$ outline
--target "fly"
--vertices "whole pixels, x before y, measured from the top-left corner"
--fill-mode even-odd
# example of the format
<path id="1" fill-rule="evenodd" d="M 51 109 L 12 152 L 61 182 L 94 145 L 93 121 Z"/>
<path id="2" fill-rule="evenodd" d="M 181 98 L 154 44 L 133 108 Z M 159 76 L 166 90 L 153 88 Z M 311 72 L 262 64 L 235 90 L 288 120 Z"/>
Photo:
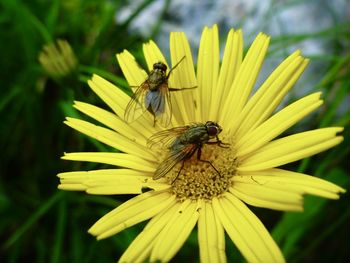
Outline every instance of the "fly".
<path id="1" fill-rule="evenodd" d="M 220 176 L 219 172 L 210 161 L 201 159 L 202 148 L 204 144 L 216 144 L 221 147 L 228 148 L 228 143 L 223 143 L 218 137 L 222 130 L 222 128 L 216 123 L 208 120 L 205 124 L 199 123 L 179 127 L 175 127 L 167 130 L 161 131 L 151 136 L 148 141 L 148 145 L 151 147 L 155 145 L 159 145 L 166 148 L 168 152 L 166 158 L 157 168 L 153 176 L 154 180 L 160 179 L 173 169 L 176 164 L 182 162 L 181 167 L 173 182 L 178 178 L 184 166 L 185 162 L 189 159 L 196 153 L 198 161 L 208 163 Z"/>
<path id="2" fill-rule="evenodd" d="M 185 56 L 180 59 L 180 60 L 166 75 L 167 67 L 163 62 L 158 62 L 153 64 L 153 70 L 149 74 L 147 78 L 136 90 L 131 99 L 127 105 L 125 111 L 124 118 L 126 122 L 131 122 L 141 115 L 137 113 L 141 111 L 143 114 L 146 111 L 150 112 L 154 117 L 154 127 L 156 122 L 158 122 L 165 127 L 169 125 L 171 120 L 172 112 L 172 108 L 170 95 L 170 91 L 180 91 L 177 89 L 169 88 L 168 84 L 168 80 L 172 71 L 185 59 Z"/>

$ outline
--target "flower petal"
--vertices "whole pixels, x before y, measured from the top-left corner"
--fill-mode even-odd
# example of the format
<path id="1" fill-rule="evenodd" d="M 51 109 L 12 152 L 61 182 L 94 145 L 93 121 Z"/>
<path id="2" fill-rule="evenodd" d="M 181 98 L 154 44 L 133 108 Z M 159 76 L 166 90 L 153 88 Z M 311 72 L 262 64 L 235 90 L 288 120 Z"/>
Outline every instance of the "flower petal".
<path id="1" fill-rule="evenodd" d="M 282 133 L 290 127 L 299 121 L 307 115 L 316 109 L 321 105 L 323 101 L 319 99 L 321 94 L 322 93 L 318 92 L 305 97 L 291 104 L 280 111 L 264 122 L 259 126 L 247 134 L 243 135 L 241 139 L 237 139 L 237 143 L 235 146 L 237 150 L 236 156 L 239 157 L 250 153 L 267 143 Z"/>
<path id="2" fill-rule="evenodd" d="M 104 169 L 102 170 L 82 171 L 70 172 L 66 172 L 58 174 L 61 184 L 57 187 L 62 190 L 68 190 L 85 191 L 91 193 L 95 193 L 100 192 L 100 194 L 125 194 L 140 193 L 145 185 L 147 185 L 147 181 L 150 180 L 150 175 L 144 172 L 127 169 Z M 100 187 L 114 185 L 114 188 L 112 189 L 113 193 L 109 191 L 102 191 Z"/>
<path id="3" fill-rule="evenodd" d="M 126 180 L 126 178 L 118 178 L 120 179 L 113 180 L 106 182 L 101 182 L 101 180 L 95 181 L 87 181 L 85 184 L 87 188 L 85 191 L 89 194 L 94 195 L 110 195 L 133 194 L 141 194 L 142 192 L 143 186 L 143 182 L 136 178 L 131 178 L 130 180 Z"/>
<path id="4" fill-rule="evenodd" d="M 332 147 L 340 143 L 343 139 L 343 137 L 335 135 L 344 129 L 340 127 L 333 127 L 331 128 L 325 128 L 313 130 L 292 135 L 270 142 L 241 161 L 240 165 L 237 168 L 238 171 L 254 171 L 266 169 L 278 166 L 305 158 L 323 151 Z"/>
<path id="5" fill-rule="evenodd" d="M 137 87 L 141 85 L 146 79 L 148 75 L 137 63 L 134 57 L 126 50 L 123 51 L 123 52 L 116 55 L 119 65 L 130 87 Z"/>
<path id="6" fill-rule="evenodd" d="M 237 30 L 231 29 L 228 35 L 219 75 L 218 80 L 216 87 L 216 95 L 212 97 L 212 101 L 210 111 L 210 120 L 219 120 L 222 114 L 221 108 L 226 99 L 229 92 L 232 84 L 237 75 L 237 72 L 242 63 L 243 51 L 243 35 L 241 30 Z"/>
<path id="7" fill-rule="evenodd" d="M 303 203 L 301 202 L 290 203 L 286 203 L 280 200 L 273 200 L 275 201 L 270 200 L 262 199 L 259 197 L 253 196 L 237 190 L 232 190 L 232 193 L 238 198 L 247 204 L 257 207 L 267 208 L 270 209 L 282 211 L 288 211 L 299 212 L 303 211 Z"/>
<path id="8" fill-rule="evenodd" d="M 169 188 L 169 185 L 164 183 L 160 180 L 156 182 L 150 178 L 151 174 L 146 173 L 129 169 L 106 169 L 102 170 L 84 171 L 60 173 L 58 176 L 61 180 L 58 189 L 72 191 L 85 191 L 90 194 L 103 194 L 107 195 L 124 194 L 138 194 L 142 193 L 142 189 L 146 188 L 153 189 L 157 191 L 163 190 Z"/>
<path id="9" fill-rule="evenodd" d="M 227 193 L 223 198 L 217 199 L 218 198 L 213 199 L 213 207 L 228 234 L 233 242 L 235 243 L 242 254 L 248 262 L 275 262 L 277 263 L 286 262 L 279 248 L 259 219 L 238 199 L 231 194 Z"/>
<path id="10" fill-rule="evenodd" d="M 218 220 L 217 216 L 216 216 L 211 203 L 203 202 L 202 209 L 200 210 L 198 224 L 198 240 L 200 252 L 200 262 L 204 263 L 217 262 L 226 262 L 225 245 L 225 236 L 222 224 Z"/>
<path id="11" fill-rule="evenodd" d="M 234 182 L 240 182 L 248 184 L 259 184 L 267 188 L 280 189 L 285 191 L 294 192 L 302 194 L 309 194 L 332 199 L 339 199 L 339 193 L 344 193 L 346 190 L 332 183 L 322 179 L 304 174 L 280 169 L 268 169 L 266 170 L 250 172 L 244 172 L 244 176 L 238 176 L 234 178 Z"/>
<path id="12" fill-rule="evenodd" d="M 136 172 L 132 170 L 128 169 L 110 169 L 106 170 L 98 170 L 83 172 L 71 172 L 61 173 L 57 175 L 60 179 L 60 184 L 57 189 L 72 191 L 84 191 L 89 192 L 94 187 L 102 184 L 107 185 L 115 184 L 119 184 L 117 188 L 113 189 L 115 194 L 133 194 L 140 193 L 142 190 L 143 182 L 149 178 L 140 172 Z M 107 191 L 106 194 L 110 194 Z"/>
<path id="13" fill-rule="evenodd" d="M 171 58 L 173 67 L 182 59 L 183 59 L 177 67 L 171 72 L 169 80 L 169 84 L 171 88 L 178 88 L 183 90 L 176 92 L 171 92 L 173 107 L 178 108 L 174 111 L 182 113 L 182 120 L 179 116 L 175 116 L 179 123 L 179 124 L 184 125 L 195 121 L 194 108 L 194 101 L 199 99 L 194 98 L 195 93 L 193 89 L 186 90 L 186 88 L 192 88 L 197 87 L 197 81 L 195 75 L 194 66 L 191 52 L 189 44 L 185 34 L 182 32 L 171 32 L 170 37 L 170 42 Z"/>
<path id="14" fill-rule="evenodd" d="M 99 220 L 90 228 L 88 232 L 93 235 L 97 236 L 97 239 L 101 239 L 106 238 L 119 232 L 129 227 L 138 223 L 146 220 L 154 216 L 165 209 L 175 204 L 175 197 L 167 191 L 150 191 L 135 197 L 122 204 L 118 207 L 107 214 Z"/>
<path id="15" fill-rule="evenodd" d="M 301 193 L 290 191 L 292 190 L 287 191 L 284 189 L 279 188 L 275 188 L 259 184 L 259 179 L 254 179 L 257 177 L 249 176 L 237 176 L 238 179 L 234 180 L 234 183 L 230 191 L 233 194 L 243 201 L 249 204 L 254 206 L 268 208 L 277 210 L 288 211 L 302 211 L 303 199 Z M 244 177 L 245 180 L 239 180 L 239 177 Z"/>
<path id="16" fill-rule="evenodd" d="M 128 138 L 142 145 L 146 145 L 146 141 L 147 139 L 142 131 L 143 130 L 137 130 L 114 114 L 101 108 L 95 106 L 90 104 L 81 102 L 75 101 L 74 107 L 85 114 L 91 117 Z"/>
<path id="17" fill-rule="evenodd" d="M 209 113 L 211 110 L 211 101 L 212 97 L 216 96 L 217 92 L 216 88 L 217 84 L 219 69 L 220 55 L 219 46 L 219 42 L 218 29 L 216 24 L 211 28 L 205 27 L 203 31 L 202 36 L 200 43 L 198 57 L 197 67 L 197 71 L 198 85 L 201 88 L 196 90 L 200 95 L 200 105 L 196 105 L 198 106 L 201 112 L 201 116 L 198 116 L 200 121 L 204 122 L 209 120 Z"/>
<path id="18" fill-rule="evenodd" d="M 154 63 L 161 62 L 165 64 L 169 71 L 169 65 L 168 65 L 164 56 L 154 41 L 150 40 L 149 42 L 143 44 L 143 50 L 146 61 L 149 71 L 152 71 Z"/>
<path id="19" fill-rule="evenodd" d="M 230 127 L 234 121 L 231 121 L 237 119 L 242 110 L 245 105 L 253 87 L 263 62 L 263 60 L 266 54 L 270 38 L 261 32 L 256 38 L 251 46 L 248 51 L 243 61 L 231 86 L 231 88 L 222 107 L 222 112 L 225 113 L 222 120 L 219 120 L 223 127 Z"/>
<path id="20" fill-rule="evenodd" d="M 307 66 L 309 60 L 305 59 L 300 55 L 300 51 L 296 51 L 281 63 L 273 72 L 247 103 L 243 110 L 236 121 L 231 123 L 231 133 L 237 138 L 239 138 L 246 133 L 259 125 L 273 113 L 284 97 L 293 86 Z"/>
<path id="21" fill-rule="evenodd" d="M 152 152 L 145 146 L 140 145 L 137 143 L 113 131 L 103 127 L 95 125 L 91 123 L 81 120 L 73 118 L 68 118 L 64 123 L 80 132 L 89 136 L 121 151 L 135 155 L 150 161 L 153 161 L 157 159 L 153 152 Z"/>
<path id="22" fill-rule="evenodd" d="M 88 83 L 92 90 L 113 110 L 120 118 L 124 118 L 125 109 L 131 98 L 123 92 L 117 87 L 111 83 L 97 75 L 93 75 L 92 79 L 88 81 Z M 150 113 L 146 112 L 133 123 L 128 124 L 134 129 L 139 130 L 143 132 L 147 138 L 149 137 L 157 131 L 150 123 L 153 123 L 153 117 Z"/>
<path id="23" fill-rule="evenodd" d="M 173 82 L 171 86 L 173 88 L 191 88 L 197 86 L 197 81 L 194 69 L 194 65 L 192 55 L 188 41 L 186 35 L 182 32 L 171 32 L 170 36 L 170 40 L 171 60 L 174 67 L 177 63 L 178 65 L 178 68 L 172 72 L 168 80 Z M 178 63 L 182 58 L 184 60 L 178 64 Z"/>
<path id="24" fill-rule="evenodd" d="M 144 229 L 133 241 L 127 249 L 123 254 L 119 260 L 119 261 L 124 263 L 128 262 L 132 263 L 135 262 L 145 262 L 147 257 L 149 256 L 158 237 L 160 232 L 162 231 L 165 226 L 171 219 L 178 209 L 181 203 L 175 202 L 172 206 L 167 209 L 165 209 L 160 213 L 151 219 Z"/>
<path id="25" fill-rule="evenodd" d="M 80 171 L 66 172 L 60 173 L 57 175 L 60 179 L 64 181 L 67 180 L 67 182 L 74 183 L 82 183 L 86 180 L 96 180 L 100 179 L 104 181 L 112 180 L 119 177 L 120 176 L 126 176 L 137 177 L 143 179 L 147 179 L 148 177 L 147 173 L 130 169 L 99 169 L 101 170 Z"/>
<path id="26" fill-rule="evenodd" d="M 156 168 L 156 163 L 149 162 L 144 159 L 130 154 L 120 153 L 98 152 L 75 152 L 73 153 L 65 153 L 62 159 L 76 161 L 85 161 L 109 164 L 122 167 L 129 168 L 146 172 L 154 172 Z"/>
<path id="27" fill-rule="evenodd" d="M 155 244 L 151 253 L 150 261 L 154 262 L 158 260 L 162 262 L 168 262 L 177 252 L 181 247 L 190 234 L 196 223 L 198 219 L 199 214 L 198 210 L 199 208 L 197 203 L 192 202 L 189 200 L 185 200 L 167 224 L 160 233 Z"/>

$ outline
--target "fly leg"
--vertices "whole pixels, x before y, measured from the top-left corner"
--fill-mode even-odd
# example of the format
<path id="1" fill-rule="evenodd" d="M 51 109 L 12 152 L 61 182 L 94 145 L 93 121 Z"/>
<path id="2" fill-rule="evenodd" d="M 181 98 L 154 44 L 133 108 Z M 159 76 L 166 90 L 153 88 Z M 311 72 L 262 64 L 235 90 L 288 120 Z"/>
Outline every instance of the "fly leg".
<path id="1" fill-rule="evenodd" d="M 212 142 L 208 142 L 205 144 L 217 144 L 219 147 L 224 148 L 229 148 L 230 146 L 230 144 L 229 143 L 225 143 L 221 141 L 218 137 L 217 135 L 216 138 L 217 141 Z"/>
<path id="2" fill-rule="evenodd" d="M 220 173 L 209 160 L 202 160 L 201 157 L 201 146 L 198 147 L 197 155 L 197 159 L 198 161 L 208 163 L 218 174 L 220 177 Z"/>
<path id="3" fill-rule="evenodd" d="M 152 114 L 154 119 L 153 123 L 153 127 L 155 127 L 156 123 L 156 117 L 151 105 L 149 105 L 149 107 L 147 109 L 148 112 Z"/>
<path id="4" fill-rule="evenodd" d="M 186 160 L 185 158 L 182 162 L 182 163 L 181 167 L 176 176 L 172 182 L 171 184 L 172 184 L 176 181 L 180 174 L 184 166 L 184 164 Z"/>
<path id="5" fill-rule="evenodd" d="M 184 56 L 174 65 L 175 66 L 171 68 L 166 77 L 167 81 L 168 80 L 172 71 L 184 60 L 186 56 Z M 169 91 L 180 91 L 192 89 L 197 88 L 197 86 L 195 86 L 191 87 L 187 88 L 187 87 L 183 89 L 173 88 L 168 87 Z"/>
<path id="6" fill-rule="evenodd" d="M 168 74 L 167 73 L 166 79 L 168 79 L 172 71 L 185 59 L 185 56 L 183 56 L 171 69 Z"/>
<path id="7" fill-rule="evenodd" d="M 225 143 L 221 141 L 218 137 L 218 135 L 216 135 L 217 142 L 219 147 L 225 148 L 229 148 L 230 146 L 230 144 L 229 143 Z"/>

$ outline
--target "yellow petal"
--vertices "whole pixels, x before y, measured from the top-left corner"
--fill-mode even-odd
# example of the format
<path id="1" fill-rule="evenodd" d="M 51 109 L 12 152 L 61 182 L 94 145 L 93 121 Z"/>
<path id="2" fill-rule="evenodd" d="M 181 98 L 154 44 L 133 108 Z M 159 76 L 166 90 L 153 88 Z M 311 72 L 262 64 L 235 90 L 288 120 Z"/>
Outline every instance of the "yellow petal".
<path id="1" fill-rule="evenodd" d="M 188 41 L 186 35 L 182 32 L 170 32 L 170 46 L 172 66 L 178 65 L 175 70 L 173 70 L 168 81 L 172 80 L 173 82 L 171 86 L 173 88 L 191 88 L 197 86 L 197 82 L 194 69 L 194 65 L 192 55 Z M 177 64 L 182 58 L 184 60 Z"/>
<path id="2" fill-rule="evenodd" d="M 282 188 L 274 188 L 259 184 L 259 179 L 255 179 L 256 177 L 249 176 L 247 180 L 243 181 L 235 180 L 233 185 L 230 191 L 235 195 L 244 201 L 250 204 L 255 206 L 268 208 L 273 209 L 281 210 L 285 211 L 287 209 L 295 208 L 299 211 L 302 210 L 303 200 L 301 193 L 295 192 L 289 190 L 287 191 L 281 187 Z M 254 183 L 246 183 L 250 180 Z M 253 204 L 254 199 L 257 203 Z M 248 195 L 250 199 L 245 198 Z"/>
<path id="3" fill-rule="evenodd" d="M 72 191 L 86 191 L 87 188 L 88 187 L 82 184 L 74 184 L 76 183 L 72 184 L 66 183 L 62 184 L 62 182 L 59 186 L 58 184 L 58 188 L 59 190 Z"/>
<path id="4" fill-rule="evenodd" d="M 118 207 L 107 214 L 99 220 L 89 229 L 89 233 L 93 235 L 97 236 L 97 239 L 101 239 L 106 238 L 119 232 L 129 227 L 138 223 L 146 220 L 154 216 L 168 207 L 174 204 L 175 200 L 175 196 L 171 195 L 166 191 L 160 192 L 150 191 L 135 197 L 122 204 Z"/>
<path id="5" fill-rule="evenodd" d="M 254 85 L 259 72 L 263 62 L 268 47 L 269 41 L 269 37 L 262 33 L 260 33 L 256 38 L 251 46 L 248 51 L 242 63 L 232 84 L 229 92 L 223 105 L 221 109 L 226 114 L 220 122 L 224 127 L 230 127 L 230 123 L 234 122 L 238 117 L 246 103 L 249 96 Z"/>
<path id="6" fill-rule="evenodd" d="M 94 152 L 77 152 L 73 153 L 66 153 L 61 159 L 76 161 L 83 161 L 96 162 L 100 163 L 109 164 L 122 167 L 148 172 L 154 172 L 156 168 L 156 163 L 152 163 L 142 158 L 133 155 L 121 153 Z"/>
<path id="7" fill-rule="evenodd" d="M 123 119 L 126 106 L 129 102 L 131 98 L 122 91 L 116 86 L 101 77 L 97 75 L 93 75 L 92 79 L 88 81 L 88 83 L 92 90 L 113 110 L 119 117 Z M 133 128 L 137 130 L 143 131 L 146 137 L 151 136 L 157 130 L 149 123 L 153 123 L 153 117 L 150 113 L 146 112 L 134 122 L 129 124 Z"/>
<path id="8" fill-rule="evenodd" d="M 83 183 L 86 180 L 95 179 L 108 180 L 112 180 L 119 177 L 120 176 L 130 176 L 137 177 L 142 179 L 146 179 L 148 177 L 145 172 L 132 170 L 130 169 L 102 169 L 100 170 L 83 171 L 69 172 L 59 173 L 57 176 L 62 180 L 70 180 L 71 183 L 75 182 L 79 183 Z"/>
<path id="9" fill-rule="evenodd" d="M 127 249 L 123 254 L 119 260 L 120 263 L 124 263 L 129 262 L 131 263 L 136 262 L 145 262 L 147 257 L 149 256 L 158 237 L 160 233 L 164 227 L 171 219 L 178 209 L 179 209 L 180 203 L 174 201 L 174 204 L 169 208 L 161 212 L 151 219 L 144 229 L 133 241 Z"/>
<path id="10" fill-rule="evenodd" d="M 276 137 L 293 125 L 320 106 L 323 102 L 319 98 L 322 93 L 318 92 L 305 97 L 291 104 L 280 111 L 264 122 L 259 126 L 250 132 L 242 136 L 239 140 L 238 138 L 236 146 L 237 152 L 236 156 L 239 157 L 248 154 L 262 146 Z"/>
<path id="11" fill-rule="evenodd" d="M 259 197 L 252 196 L 243 192 L 241 192 L 237 190 L 231 192 L 238 198 L 247 204 L 257 207 L 267 208 L 270 209 L 282 211 L 291 211 L 295 212 L 295 211 L 299 212 L 303 211 L 303 203 L 285 203 L 282 201 L 277 200 L 275 201 L 268 200 L 257 198 Z"/>
<path id="12" fill-rule="evenodd" d="M 290 184 L 288 179 L 281 179 L 271 176 L 262 176 L 258 175 L 253 172 L 245 172 L 240 176 L 236 176 L 233 180 L 235 185 L 237 183 L 237 189 L 243 188 L 242 192 L 246 192 L 244 190 L 246 187 L 248 190 L 247 192 L 256 190 L 259 191 L 265 191 L 268 193 L 266 198 L 266 194 L 258 194 L 264 198 L 268 199 L 271 194 L 275 193 L 274 190 L 280 191 L 287 194 L 291 193 L 298 198 L 298 204 L 301 199 L 303 194 L 305 194 L 304 188 L 305 187 L 291 183 Z M 272 190 L 272 193 L 269 191 Z M 260 186 L 262 187 L 255 187 Z M 279 198 L 276 199 L 279 200 Z"/>
<path id="13" fill-rule="evenodd" d="M 296 51 L 281 63 L 273 72 L 247 103 L 243 110 L 236 121 L 231 121 L 230 126 L 231 130 L 231 134 L 238 138 L 259 125 L 271 115 L 275 110 L 289 90 L 291 89 L 302 73 L 308 64 L 308 60 L 300 56 L 300 51 Z"/>
<path id="14" fill-rule="evenodd" d="M 241 30 L 237 30 L 231 29 L 228 35 L 227 39 L 224 53 L 221 66 L 217 85 L 217 89 L 216 96 L 212 96 L 212 104 L 210 110 L 210 120 L 219 120 L 219 124 L 223 114 L 220 108 L 225 101 L 230 89 L 233 82 L 236 77 L 237 72 L 242 62 L 243 50 L 243 35 Z"/>
<path id="15" fill-rule="evenodd" d="M 64 123 L 80 132 L 98 140 L 114 148 L 127 153 L 143 158 L 152 162 L 152 161 L 156 160 L 156 156 L 145 146 L 140 145 L 137 143 L 113 131 L 103 127 L 92 124 L 88 122 L 73 118 L 67 118 L 67 121 Z"/>
<path id="16" fill-rule="evenodd" d="M 180 63 L 176 68 L 172 70 L 169 80 L 169 84 L 171 88 L 175 88 L 182 89 L 181 91 L 171 93 L 172 99 L 173 97 L 172 104 L 175 112 L 182 113 L 182 116 L 175 116 L 181 126 L 195 121 L 194 108 L 194 101 L 199 99 L 195 99 L 195 93 L 193 89 L 186 90 L 186 88 L 190 88 L 197 87 L 197 81 L 195 75 L 194 66 L 191 52 L 189 44 L 187 38 L 183 32 L 171 32 L 170 37 L 170 42 L 171 58 L 173 67 L 182 59 L 183 59 Z"/>
<path id="17" fill-rule="evenodd" d="M 224 198 L 216 199 L 218 198 L 213 199 L 213 207 L 224 227 L 231 239 L 236 245 L 248 262 L 273 262 L 280 263 L 285 262 L 284 258 L 279 248 L 259 219 L 238 199 L 231 194 L 227 193 Z"/>
<path id="18" fill-rule="evenodd" d="M 99 170 L 81 171 L 67 172 L 59 173 L 57 176 L 61 179 L 61 183 L 72 183 L 70 184 L 76 183 L 83 184 L 89 180 L 96 180 L 105 181 L 117 179 L 121 177 L 129 179 L 133 177 L 143 180 L 150 178 L 145 172 L 128 169 L 101 169 Z"/>
<path id="19" fill-rule="evenodd" d="M 103 109 L 90 104 L 81 102 L 75 101 L 74 107 L 85 114 L 91 117 L 105 125 L 110 128 L 118 132 L 129 139 L 138 143 L 142 145 L 146 145 L 147 138 L 144 133 L 140 130 L 135 129 L 130 125 L 121 119 L 116 115 Z"/>
<path id="20" fill-rule="evenodd" d="M 142 192 L 142 182 L 133 178 L 134 179 L 129 181 L 121 180 L 116 180 L 119 182 L 110 181 L 112 182 L 105 182 L 98 184 L 94 182 L 87 182 L 86 185 L 86 193 L 93 195 L 111 195 L 132 194 L 141 194 Z"/>
<path id="21" fill-rule="evenodd" d="M 336 134 L 344 129 L 340 127 L 335 127 L 333 128 L 325 128 L 313 130 L 292 135 L 270 142 L 255 152 L 253 152 L 250 156 L 243 160 L 237 169 L 240 171 L 254 171 L 266 169 L 278 166 L 305 158 L 328 149 L 340 143 L 344 139 L 340 136 L 336 136 Z"/>
<path id="22" fill-rule="evenodd" d="M 267 170 L 251 172 L 245 172 L 243 176 L 238 176 L 234 178 L 234 181 L 250 184 L 260 184 L 267 188 L 271 188 L 280 189 L 286 191 L 290 191 L 297 192 L 303 194 L 309 194 L 332 199 L 339 199 L 339 193 L 344 193 L 346 190 L 332 183 L 322 179 L 304 174 L 280 169 L 267 169 Z M 253 177 L 254 181 L 250 178 Z"/>
<path id="23" fill-rule="evenodd" d="M 129 169 L 107 169 L 103 170 L 83 171 L 61 173 L 58 175 L 60 182 L 59 189 L 66 190 L 70 190 L 85 191 L 90 194 L 136 194 L 141 193 L 143 187 L 148 187 L 152 189 L 164 189 L 167 185 L 160 182 L 158 183 L 161 185 L 150 187 L 148 181 L 154 181 L 149 177 L 152 175 L 144 172 L 136 171 Z"/>
<path id="24" fill-rule="evenodd" d="M 167 224 L 160 233 L 155 244 L 153 249 L 151 253 L 150 261 L 154 262 L 158 260 L 162 262 L 168 262 L 177 252 L 179 250 L 190 234 L 196 223 L 198 219 L 199 209 L 197 203 L 192 202 L 189 200 L 185 200 Z"/>
<path id="25" fill-rule="evenodd" d="M 154 63 L 161 62 L 165 64 L 169 71 L 169 65 L 168 65 L 164 56 L 157 45 L 151 39 L 148 43 L 144 43 L 143 46 L 143 50 L 146 61 L 149 71 L 153 70 L 153 67 Z"/>
<path id="26" fill-rule="evenodd" d="M 116 55 L 118 62 L 123 73 L 130 87 L 137 87 L 141 85 L 146 79 L 148 75 L 137 63 L 134 57 L 126 50 L 123 51 L 123 52 Z"/>
<path id="27" fill-rule="evenodd" d="M 141 84 L 147 79 L 148 75 L 144 70 L 140 68 L 135 59 L 128 51 L 125 50 L 121 53 L 116 55 L 120 66 L 126 79 L 134 92 L 138 89 Z M 131 117 L 127 120 L 138 120 L 143 114 L 144 116 L 144 111 L 140 108 L 133 108 L 132 111 L 129 116 L 133 116 Z M 128 98 L 128 103 L 130 103 L 132 98 Z M 150 115 L 147 111 L 145 114 L 149 116 Z M 123 116 L 121 117 L 124 117 L 124 113 Z M 145 116 L 142 117 L 145 118 Z"/>
<path id="28" fill-rule="evenodd" d="M 87 81 L 92 90 L 121 118 L 124 116 L 124 110 L 126 106 L 129 101 L 130 97 L 123 92 L 116 86 L 108 81 L 99 76 L 95 74 L 94 74 L 91 80 Z"/>
<path id="29" fill-rule="evenodd" d="M 207 202 L 203 202 L 202 207 L 199 214 L 198 225 L 198 240 L 200 252 L 200 262 L 204 263 L 219 262 L 226 262 L 225 247 L 225 236 L 222 224 L 218 220 L 211 203 Z"/>
<path id="30" fill-rule="evenodd" d="M 211 28 L 204 28 L 199 48 L 197 67 L 197 71 L 198 85 L 201 90 L 197 89 L 197 91 L 200 95 L 200 105 L 198 105 L 201 112 L 201 118 L 195 120 L 204 122 L 209 120 L 209 114 L 211 106 L 211 100 L 213 96 L 217 96 L 217 82 L 218 78 L 220 57 L 219 48 L 219 42 L 218 29 L 216 24 Z"/>

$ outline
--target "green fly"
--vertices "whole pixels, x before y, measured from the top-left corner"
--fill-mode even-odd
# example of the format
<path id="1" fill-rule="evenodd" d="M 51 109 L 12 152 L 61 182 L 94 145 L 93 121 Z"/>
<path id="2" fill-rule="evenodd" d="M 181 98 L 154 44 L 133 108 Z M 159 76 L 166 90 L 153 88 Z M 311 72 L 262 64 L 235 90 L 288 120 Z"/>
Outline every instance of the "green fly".
<path id="1" fill-rule="evenodd" d="M 181 162 L 181 167 L 173 182 L 178 178 L 184 166 L 185 162 L 189 159 L 196 153 L 198 161 L 208 163 L 220 176 L 219 172 L 209 160 L 202 160 L 201 158 L 202 148 L 204 144 L 216 144 L 221 147 L 228 148 L 228 144 L 222 142 L 218 136 L 221 133 L 222 129 L 216 122 L 208 121 L 205 123 L 198 123 L 185 126 L 171 128 L 167 130 L 161 131 L 151 136 L 148 141 L 148 146 L 152 147 L 156 145 L 163 147 L 168 151 L 167 155 L 162 163 L 160 163 L 153 176 L 154 180 L 160 179 L 173 169 L 175 165 Z"/>

